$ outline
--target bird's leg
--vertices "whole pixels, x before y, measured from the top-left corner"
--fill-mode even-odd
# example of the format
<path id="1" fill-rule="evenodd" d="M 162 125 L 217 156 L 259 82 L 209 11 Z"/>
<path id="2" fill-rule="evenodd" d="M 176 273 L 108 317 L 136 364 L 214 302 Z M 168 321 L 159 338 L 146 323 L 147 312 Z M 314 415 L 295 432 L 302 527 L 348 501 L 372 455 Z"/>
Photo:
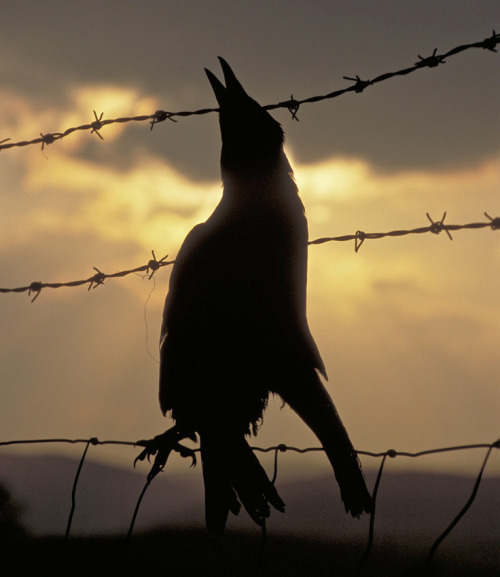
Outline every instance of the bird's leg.
<path id="1" fill-rule="evenodd" d="M 192 461 L 191 466 L 195 466 L 197 462 L 195 452 L 191 449 L 179 443 L 179 441 L 185 438 L 189 438 L 195 441 L 197 437 L 193 434 L 183 434 L 176 425 L 163 433 L 149 440 L 142 440 L 137 442 L 136 445 L 145 447 L 144 449 L 134 461 L 134 467 L 138 461 L 143 461 L 147 458 L 149 463 L 151 456 L 156 456 L 151 470 L 147 477 L 150 482 L 165 466 L 169 456 L 172 451 L 176 451 L 184 458 L 191 457 Z"/>

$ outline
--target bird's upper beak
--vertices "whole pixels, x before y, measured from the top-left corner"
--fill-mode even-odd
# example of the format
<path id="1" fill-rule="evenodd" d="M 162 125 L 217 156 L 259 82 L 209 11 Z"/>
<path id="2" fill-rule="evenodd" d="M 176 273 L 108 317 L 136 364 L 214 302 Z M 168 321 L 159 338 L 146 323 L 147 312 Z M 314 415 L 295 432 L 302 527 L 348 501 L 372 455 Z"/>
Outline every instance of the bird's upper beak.
<path id="1" fill-rule="evenodd" d="M 213 89 L 217 100 L 220 106 L 223 106 L 230 94 L 231 97 L 238 96 L 247 96 L 245 91 L 227 62 L 220 56 L 218 58 L 220 62 L 224 76 L 225 85 L 209 70 L 205 68 L 205 71 Z"/>

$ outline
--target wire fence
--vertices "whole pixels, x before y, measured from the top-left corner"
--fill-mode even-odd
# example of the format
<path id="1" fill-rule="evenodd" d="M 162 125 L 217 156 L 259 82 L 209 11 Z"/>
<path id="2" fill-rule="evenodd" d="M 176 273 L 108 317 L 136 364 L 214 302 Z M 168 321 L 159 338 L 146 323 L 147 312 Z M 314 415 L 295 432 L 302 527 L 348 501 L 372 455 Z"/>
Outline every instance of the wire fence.
<path id="1" fill-rule="evenodd" d="M 288 100 L 263 106 L 267 110 L 285 108 L 289 110 L 294 120 L 298 120 L 297 114 L 301 105 L 315 103 L 325 100 L 335 98 L 350 92 L 359 94 L 369 87 L 394 77 L 406 75 L 424 68 L 433 68 L 446 63 L 445 59 L 473 48 L 479 48 L 497 53 L 496 46 L 500 41 L 500 35 L 493 30 L 492 35 L 483 40 L 458 46 L 442 54 L 437 54 L 437 47 L 430 56 L 423 57 L 418 53 L 418 61 L 409 67 L 393 72 L 383 73 L 370 80 L 361 79 L 358 75 L 342 77 L 354 83 L 349 86 L 323 95 L 312 96 L 301 100 L 294 99 L 293 94 Z M 173 112 L 162 110 L 158 110 L 152 114 L 117 118 L 113 119 L 103 119 L 104 113 L 97 114 L 94 109 L 94 120 L 89 123 L 67 129 L 62 132 L 45 133 L 31 140 L 11 142 L 9 137 L 0 141 L 0 150 L 39 144 L 43 150 L 47 146 L 72 134 L 79 131 L 88 131 L 102 139 L 101 131 L 106 125 L 149 121 L 151 130 L 156 124 L 169 120 L 177 123 L 176 118 L 218 112 L 219 108 L 204 108 L 198 110 Z"/>
<path id="2" fill-rule="evenodd" d="M 454 451 L 487 450 L 469 497 L 446 528 L 435 540 L 427 555 L 427 565 L 431 563 L 438 548 L 450 534 L 471 507 L 477 495 L 487 463 L 493 449 L 500 449 L 500 439 L 492 443 L 448 447 L 415 452 L 389 450 L 382 452 L 358 451 L 359 455 L 381 459 L 373 490 L 373 509 L 371 513 L 366 548 L 357 570 L 359 574 L 370 556 L 375 539 L 375 517 L 378 491 L 381 483 L 387 458 L 405 457 L 416 458 L 427 455 Z M 293 97 L 278 103 L 263 106 L 268 110 L 283 108 L 288 109 L 294 120 L 299 120 L 297 116 L 300 106 L 338 97 L 347 93 L 360 93 L 369 87 L 394 77 L 406 75 L 424 68 L 433 68 L 446 63 L 447 58 L 474 48 L 497 52 L 496 46 L 500 41 L 500 35 L 493 30 L 492 35 L 481 41 L 458 46 L 442 54 L 437 54 L 437 48 L 427 57 L 418 56 L 418 61 L 404 69 L 379 75 L 369 80 L 354 76 L 343 76 L 344 79 L 353 82 L 349 86 L 329 93 L 298 100 Z M 13 142 L 8 137 L 0 141 L 0 151 L 13 148 L 39 144 L 43 148 L 78 131 L 88 131 L 103 140 L 101 132 L 106 125 L 136 122 L 149 122 L 151 130 L 158 124 L 168 120 L 177 123 L 177 118 L 218 112 L 219 108 L 204 108 L 199 110 L 174 112 L 159 110 L 151 114 L 107 119 L 93 110 L 94 120 L 89 123 L 69 128 L 61 132 L 45 133 L 33 139 Z M 440 220 L 435 221 L 426 213 L 429 224 L 418 228 L 369 233 L 359 230 L 352 234 L 310 240 L 309 245 L 318 245 L 330 242 L 354 241 L 354 248 L 357 253 L 365 240 L 373 240 L 388 237 L 398 237 L 428 233 L 440 234 L 443 230 L 452 241 L 451 232 L 461 230 L 500 229 L 500 217 L 492 217 L 485 212 L 487 221 L 464 224 L 445 224 L 446 211 Z M 0 288 L 0 293 L 27 293 L 33 295 L 32 302 L 36 300 L 44 288 L 54 288 L 86 286 L 89 291 L 103 284 L 107 280 L 143 273 L 151 279 L 159 268 L 173 265 L 176 260 L 167 260 L 168 255 L 158 259 L 152 250 L 152 258 L 144 265 L 113 273 L 106 273 L 95 267 L 91 277 L 65 282 L 51 282 L 33 281 L 29 285 L 12 288 Z M 84 444 L 84 449 L 74 479 L 71 492 L 71 506 L 68 516 L 65 534 L 65 540 L 70 537 L 73 518 L 77 505 L 77 490 L 80 477 L 90 446 L 113 445 L 141 446 L 140 442 L 117 441 L 111 440 L 101 441 L 95 437 L 87 439 L 63 439 L 14 440 L 0 442 L 0 446 L 57 443 Z M 301 454 L 324 450 L 320 447 L 299 448 L 281 444 L 265 448 L 252 447 L 255 452 L 274 453 L 274 465 L 271 482 L 276 483 L 278 474 L 279 454 L 289 451 Z M 127 538 L 132 539 L 135 522 L 144 496 L 152 481 L 152 477 L 148 477 L 140 494 L 128 529 Z M 262 533 L 264 545 L 266 538 L 266 530 L 264 525 Z"/>
<path id="3" fill-rule="evenodd" d="M 488 213 L 484 213 L 488 221 L 463 224 L 445 224 L 444 221 L 447 213 L 445 212 L 440 220 L 434 221 L 427 212 L 426 215 L 431 224 L 427 226 L 404 230 L 400 229 L 387 232 L 379 232 L 369 233 L 359 230 L 354 234 L 332 237 L 324 237 L 309 241 L 309 245 L 318 245 L 334 241 L 354 241 L 354 248 L 357 253 L 365 240 L 372 240 L 387 237 L 398 237 L 428 233 L 438 234 L 445 231 L 449 239 L 453 240 L 450 232 L 464 229 L 475 230 L 487 228 L 494 230 L 500 230 L 500 217 L 491 217 Z M 167 255 L 158 260 L 152 250 L 152 257 L 147 264 L 113 273 L 105 273 L 93 266 L 96 273 L 87 278 L 65 282 L 48 282 L 34 281 L 28 285 L 12 288 L 0 288 L 0 293 L 21 293 L 26 292 L 33 297 L 31 302 L 35 301 L 43 289 L 48 288 L 57 289 L 63 287 L 77 287 L 87 285 L 89 291 L 103 285 L 106 280 L 124 277 L 131 274 L 145 273 L 151 279 L 156 271 L 163 267 L 173 265 L 175 260 L 167 260 Z"/>
<path id="4" fill-rule="evenodd" d="M 486 449 L 486 452 L 472 489 L 470 496 L 446 528 L 434 541 L 427 555 L 426 564 L 430 565 L 438 548 L 463 518 L 472 505 L 478 493 L 485 469 L 493 449 L 500 449 L 500 439 L 490 443 L 463 445 L 432 449 L 415 452 L 400 451 L 392 449 L 382 452 L 373 452 L 360 449 L 356 454 L 381 459 L 372 493 L 373 507 L 370 516 L 369 529 L 365 551 L 357 568 L 357 573 L 360 574 L 363 567 L 369 558 L 375 539 L 375 517 L 378 491 L 381 483 L 387 457 L 393 459 L 398 457 L 417 458 L 433 454 L 440 454 L 450 452 Z M 95 437 L 85 439 L 70 439 L 60 438 L 25 440 L 14 440 L 0 442 L 0 446 L 43 444 L 81 444 L 85 445 L 74 479 L 71 492 L 71 507 L 69 512 L 65 534 L 66 541 L 70 537 L 72 522 L 76 507 L 77 488 L 80 477 L 90 446 L 109 445 L 121 445 L 135 447 L 144 447 L 147 442 L 143 441 L 134 442 L 110 440 L 101 441 Z M 256 452 L 274 453 L 273 473 L 271 477 L 273 485 L 276 481 L 278 476 L 279 454 L 290 451 L 302 454 L 313 452 L 324 452 L 323 447 L 316 447 L 300 448 L 283 444 L 263 448 L 256 446 L 251 449 Z M 127 534 L 127 541 L 132 538 L 135 522 L 144 496 L 154 477 L 150 474 L 147 478 L 144 486 L 138 498 Z M 267 538 L 266 528 L 264 524 L 262 531 L 263 549 Z M 198 447 L 191 452 L 199 452 Z"/>
<path id="5" fill-rule="evenodd" d="M 418 54 L 418 61 L 411 66 L 397 71 L 384 73 L 370 80 L 362 80 L 359 76 L 342 78 L 355 82 L 351 86 L 322 95 L 299 100 L 293 98 L 276 104 L 265 105 L 264 109 L 288 108 L 294 120 L 298 120 L 297 113 L 301 104 L 312 103 L 337 97 L 348 92 L 360 93 L 368 87 L 396 76 L 402 76 L 423 68 L 432 68 L 445 63 L 447 58 L 473 48 L 480 48 L 497 53 L 496 45 L 500 42 L 500 35 L 493 30 L 492 35 L 481 41 L 460 45 L 442 54 L 438 54 L 435 48 L 431 56 L 423 57 Z M 43 134 L 38 138 L 28 141 L 12 142 L 7 138 L 0 141 L 0 150 L 40 143 L 42 148 L 77 131 L 89 130 L 102 139 L 100 131 L 104 126 L 115 123 L 150 121 L 152 130 L 155 124 L 168 120 L 176 122 L 175 118 L 217 112 L 219 108 L 205 108 L 194 111 L 171 112 L 160 110 L 153 114 L 112 119 L 103 119 L 104 112 L 99 115 L 94 111 L 94 121 L 80 126 L 69 128 L 62 132 Z M 437 234 L 443 231 L 452 239 L 451 232 L 464 229 L 473 229 L 490 228 L 497 231 L 500 227 L 500 217 L 491 217 L 485 212 L 488 221 L 463 224 L 445 224 L 446 211 L 440 220 L 435 221 L 426 213 L 430 225 L 412 229 L 401 229 L 384 232 L 367 233 L 358 229 L 355 234 L 320 238 L 310 241 L 309 245 L 317 245 L 334 241 L 354 241 L 355 253 L 359 250 L 364 241 L 389 237 L 398 237 L 414 234 L 430 233 Z M 66 282 L 51 282 L 33 281 L 28 285 L 11 288 L 0 288 L 0 293 L 27 293 L 33 295 L 32 302 L 36 300 L 44 288 L 77 287 L 87 285 L 88 290 L 97 288 L 107 280 L 134 274 L 146 273 L 150 279 L 159 268 L 174 264 L 175 260 L 167 260 L 168 255 L 160 259 L 156 258 L 153 250 L 152 257 L 147 264 L 113 273 L 105 273 L 93 266 L 95 273 L 89 277 Z"/>

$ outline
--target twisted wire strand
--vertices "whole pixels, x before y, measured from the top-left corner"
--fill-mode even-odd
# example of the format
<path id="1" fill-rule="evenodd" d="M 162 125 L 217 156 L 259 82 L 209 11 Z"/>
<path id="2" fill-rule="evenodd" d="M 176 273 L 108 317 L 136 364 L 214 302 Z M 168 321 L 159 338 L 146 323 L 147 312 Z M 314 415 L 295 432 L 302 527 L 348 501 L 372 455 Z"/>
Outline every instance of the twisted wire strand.
<path id="1" fill-rule="evenodd" d="M 487 228 L 494 230 L 500 230 L 500 217 L 491 217 L 485 212 L 488 221 L 463 224 L 445 224 L 444 221 L 447 213 L 445 212 L 440 220 L 434 221 L 427 212 L 426 215 L 431 224 L 427 226 L 408 230 L 396 230 L 385 232 L 366 233 L 360 230 L 353 234 L 331 237 L 324 237 L 309 241 L 309 245 L 319 245 L 335 241 L 345 242 L 354 240 L 355 252 L 358 252 L 365 240 L 373 240 L 388 237 L 400 237 L 408 235 L 416 235 L 426 233 L 438 234 L 443 231 L 447 234 L 449 239 L 453 240 L 450 231 L 465 230 L 475 230 Z M 63 287 L 72 288 L 87 285 L 89 291 L 103 285 L 106 280 L 124 277 L 131 274 L 145 273 L 150 280 L 158 269 L 173 265 L 176 260 L 166 260 L 168 255 L 160 259 L 156 258 L 154 250 L 152 252 L 153 258 L 146 264 L 138 267 L 109 274 L 103 272 L 94 266 L 95 274 L 88 278 L 66 282 L 48 282 L 34 281 L 28 285 L 12 288 L 0 288 L 0 293 L 21 293 L 26 292 L 33 297 L 31 302 L 35 301 L 43 289 L 48 288 L 57 289 Z"/>
<path id="2" fill-rule="evenodd" d="M 403 76 L 424 68 L 433 68 L 446 63 L 445 59 L 470 49 L 479 48 L 493 52 L 497 52 L 496 46 L 500 41 L 500 35 L 493 30 L 492 35 L 481 41 L 460 45 L 442 54 L 437 54 L 437 48 L 427 57 L 418 56 L 418 61 L 406 68 L 393 72 L 384 73 L 370 80 L 361 79 L 358 75 L 342 77 L 354 83 L 349 86 L 323 95 L 318 95 L 298 100 L 292 96 L 287 100 L 278 103 L 262 106 L 268 110 L 283 108 L 288 109 L 294 120 L 298 120 L 297 114 L 301 105 L 316 103 L 328 99 L 332 99 L 350 92 L 359 94 L 369 87 L 381 82 L 397 76 Z M 135 116 L 121 117 L 113 119 L 103 119 L 103 112 L 98 116 L 94 109 L 94 120 L 79 126 L 69 128 L 61 132 L 42 133 L 35 139 L 12 142 L 10 138 L 0 139 L 0 151 L 12 148 L 40 144 L 42 151 L 47 146 L 78 131 L 90 131 L 91 134 L 96 134 L 102 141 L 103 137 L 100 132 L 104 127 L 111 124 L 149 121 L 151 130 L 156 124 L 169 120 L 177 123 L 176 118 L 218 112 L 219 108 L 203 108 L 198 110 L 173 112 L 162 110 L 158 110 L 152 114 Z"/>
<path id="3" fill-rule="evenodd" d="M 418 56 L 419 60 L 411 66 L 395 72 L 384 73 L 370 80 L 363 80 L 359 76 L 342 78 L 354 82 L 350 86 L 325 94 L 298 100 L 293 97 L 285 101 L 264 106 L 268 110 L 283 108 L 289 109 L 293 119 L 298 120 L 297 114 L 300 106 L 338 97 L 349 92 L 360 93 L 370 86 L 397 76 L 406 75 L 422 68 L 433 68 L 445 63 L 445 59 L 469 49 L 479 48 L 495 52 L 500 36 L 493 30 L 492 35 L 482 41 L 458 46 L 442 54 L 437 54 L 437 48 L 427 57 Z M 375 513 L 375 501 L 387 458 L 406 457 L 416 458 L 438 453 L 486 448 L 487 452 L 469 498 L 465 504 L 450 524 L 434 543 L 428 554 L 427 563 L 431 563 L 437 549 L 460 521 L 471 506 L 478 492 L 485 468 L 493 448 L 500 448 L 500 439 L 493 443 L 456 446 L 413 452 L 390 450 L 383 452 L 358 451 L 358 454 L 382 459 L 378 472 L 373 494 L 374 506 L 371 516 L 367 548 L 358 568 L 358 575 L 371 552 L 374 539 Z M 33 140 L 13 142 L 8 138 L 0 140 L 0 150 L 37 144 L 43 148 L 78 131 L 89 131 L 103 140 L 100 130 L 109 124 L 149 121 L 152 130 L 156 124 L 169 120 L 177 123 L 176 118 L 218 112 L 219 108 L 204 108 L 199 110 L 174 112 L 159 110 L 152 114 L 111 119 L 103 119 L 104 112 L 99 115 L 94 111 L 94 118 L 92 122 L 58 132 L 42 134 Z M 427 214 L 431 225 L 409 230 L 396 230 L 379 233 L 368 233 L 358 230 L 355 234 L 315 239 L 308 244 L 317 245 L 335 241 L 354 241 L 356 253 L 365 240 L 428 233 L 438 234 L 444 231 L 452 241 L 451 232 L 464 229 L 479 229 L 488 227 L 494 230 L 500 229 L 500 217 L 493 218 L 485 213 L 490 222 L 478 222 L 461 225 L 445 224 L 446 211 L 440 221 L 435 221 Z M 89 290 L 103 284 L 106 279 L 119 278 L 132 274 L 147 273 L 150 279 L 159 268 L 172 265 L 175 261 L 167 261 L 167 256 L 158 260 L 152 250 L 153 257 L 146 265 L 110 274 L 104 273 L 94 266 L 95 274 L 85 279 L 61 283 L 46 283 L 36 281 L 27 286 L 12 288 L 0 288 L 0 293 L 23 292 L 34 295 L 32 302 L 36 299 L 44 288 L 73 287 L 87 285 Z M 101 441 L 94 437 L 88 439 L 67 439 L 61 438 L 2 441 L 0 446 L 47 443 L 57 443 L 86 444 L 77 469 L 71 492 L 71 506 L 64 538 L 69 538 L 73 516 L 76 508 L 76 494 L 81 471 L 91 445 L 117 445 L 138 446 L 133 442 L 109 440 Z M 274 452 L 274 470 L 271 482 L 276 482 L 278 472 L 278 456 L 280 452 L 293 451 L 301 454 L 314 451 L 324 451 L 321 447 L 300 448 L 282 444 L 272 447 L 252 447 L 253 451 Z M 152 481 L 148 478 L 136 505 L 127 538 L 131 537 L 139 508 L 145 493 Z M 263 531 L 263 545 L 266 538 L 265 525 Z"/>

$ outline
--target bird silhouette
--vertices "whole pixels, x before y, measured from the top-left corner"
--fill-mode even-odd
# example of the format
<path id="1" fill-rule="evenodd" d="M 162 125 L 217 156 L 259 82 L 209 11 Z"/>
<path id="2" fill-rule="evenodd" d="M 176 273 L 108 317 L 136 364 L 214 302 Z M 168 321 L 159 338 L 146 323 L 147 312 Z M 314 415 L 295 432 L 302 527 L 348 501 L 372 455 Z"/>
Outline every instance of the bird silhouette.
<path id="1" fill-rule="evenodd" d="M 307 323 L 306 306 L 308 231 L 304 208 L 283 146 L 284 134 L 280 124 L 246 92 L 225 60 L 219 57 L 225 84 L 207 69 L 207 75 L 218 102 L 222 142 L 221 165 L 223 192 L 220 202 L 207 221 L 194 227 L 181 246 L 172 271 L 165 304 L 160 343 L 160 404 L 163 414 L 170 414 L 175 423 L 174 427 L 148 444 L 139 459 L 157 452 L 153 474 L 162 468 L 171 450 L 178 450 L 185 456 L 195 454 L 178 443 L 184 438 L 199 436 L 205 491 L 205 513 L 207 530 L 217 533 L 223 532 L 229 512 L 238 513 L 242 503 L 252 519 L 261 527 L 270 513 L 270 506 L 284 512 L 285 505 L 247 442 L 247 435 L 257 434 L 270 393 L 279 395 L 315 433 L 332 465 L 346 510 L 356 517 L 371 510 L 372 501 L 365 483 L 357 455 L 333 403 L 320 378 L 320 374 L 326 378 L 326 370 Z"/>

